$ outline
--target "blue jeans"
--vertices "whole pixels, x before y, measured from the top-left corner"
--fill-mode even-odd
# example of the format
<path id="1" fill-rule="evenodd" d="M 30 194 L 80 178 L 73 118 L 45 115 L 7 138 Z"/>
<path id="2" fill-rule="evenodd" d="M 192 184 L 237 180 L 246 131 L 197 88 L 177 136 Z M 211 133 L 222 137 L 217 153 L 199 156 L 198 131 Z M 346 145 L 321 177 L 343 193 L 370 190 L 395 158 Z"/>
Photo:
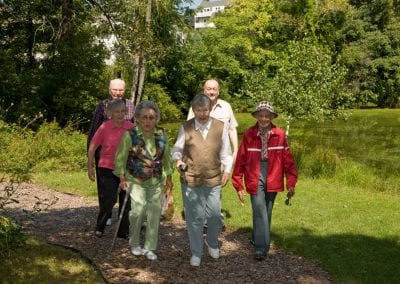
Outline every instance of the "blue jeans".
<path id="1" fill-rule="evenodd" d="M 202 257 L 203 253 L 203 246 L 204 242 L 203 237 L 203 230 L 204 220 L 207 219 L 208 226 L 206 240 L 208 244 L 211 248 L 218 248 L 218 236 L 222 228 L 221 207 L 221 202 L 220 198 L 221 190 L 221 186 L 211 187 L 190 187 L 186 184 L 182 183 L 182 193 L 187 229 L 191 252 L 193 256 Z"/>
<path id="2" fill-rule="evenodd" d="M 267 192 L 267 173 L 268 165 L 267 161 L 260 161 L 260 172 L 257 195 L 251 195 L 252 210 L 253 220 L 253 233 L 252 237 L 255 245 L 255 251 L 261 253 L 265 256 L 267 254 L 270 246 L 270 230 L 272 215 L 272 211 L 277 192 Z"/>

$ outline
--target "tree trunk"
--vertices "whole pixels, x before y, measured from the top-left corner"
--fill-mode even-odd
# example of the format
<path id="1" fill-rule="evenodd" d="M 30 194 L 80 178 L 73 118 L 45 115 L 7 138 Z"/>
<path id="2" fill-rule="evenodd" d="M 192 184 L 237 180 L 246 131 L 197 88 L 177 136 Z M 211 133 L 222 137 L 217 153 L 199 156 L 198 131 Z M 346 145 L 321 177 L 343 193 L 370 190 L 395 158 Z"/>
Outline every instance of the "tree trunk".
<path id="1" fill-rule="evenodd" d="M 62 10 L 61 31 L 61 40 L 63 41 L 67 41 L 72 33 L 73 23 L 73 0 L 63 0 L 62 3 Z"/>
<path id="2" fill-rule="evenodd" d="M 134 61 L 134 69 L 133 76 L 132 89 L 131 93 L 133 102 L 136 106 L 140 102 L 143 93 L 144 85 L 146 70 L 146 63 L 147 61 L 145 51 L 146 47 L 142 45 L 143 46 L 139 46 L 139 50 L 135 56 Z M 147 0 L 146 19 L 146 29 L 145 33 L 149 35 L 150 33 L 151 24 L 152 4 L 152 0 Z"/>

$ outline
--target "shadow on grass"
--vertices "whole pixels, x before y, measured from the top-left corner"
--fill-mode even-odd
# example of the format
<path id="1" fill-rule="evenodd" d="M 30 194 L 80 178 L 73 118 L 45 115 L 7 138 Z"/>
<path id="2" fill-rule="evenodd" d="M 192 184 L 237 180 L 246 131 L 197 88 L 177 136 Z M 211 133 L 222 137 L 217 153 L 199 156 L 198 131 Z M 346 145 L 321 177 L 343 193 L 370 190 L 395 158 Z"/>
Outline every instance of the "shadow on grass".
<path id="1" fill-rule="evenodd" d="M 335 276 L 336 280 L 342 283 L 399 283 L 400 275 L 399 265 L 400 261 L 400 236 L 395 236 L 388 238 L 379 238 L 363 235 L 343 234 L 320 236 L 313 235 L 312 231 L 306 230 L 295 232 L 298 229 L 293 229 L 289 236 L 279 235 L 273 235 L 272 238 L 278 246 L 285 249 L 317 261 L 323 268 Z"/>

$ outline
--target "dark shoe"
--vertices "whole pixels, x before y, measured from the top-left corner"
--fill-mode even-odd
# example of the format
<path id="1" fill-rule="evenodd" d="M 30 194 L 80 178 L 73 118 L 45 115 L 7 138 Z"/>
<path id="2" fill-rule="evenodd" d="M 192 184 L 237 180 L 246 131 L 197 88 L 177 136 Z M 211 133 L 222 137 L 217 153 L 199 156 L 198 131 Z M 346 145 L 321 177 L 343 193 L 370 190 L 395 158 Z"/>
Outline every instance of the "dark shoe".
<path id="1" fill-rule="evenodd" d="M 95 231 L 95 236 L 100 238 L 101 236 L 102 238 L 103 232 L 99 231 Z"/>
<path id="2" fill-rule="evenodd" d="M 129 235 L 127 234 L 117 234 L 117 237 L 120 238 L 127 240 L 129 240 Z"/>
<path id="3" fill-rule="evenodd" d="M 225 232 L 226 231 L 226 227 L 224 223 L 222 227 L 222 232 Z"/>
<path id="4" fill-rule="evenodd" d="M 256 252 L 255 255 L 255 259 L 259 261 L 261 261 L 265 259 L 266 257 L 266 255 L 262 252 Z"/>
<path id="5" fill-rule="evenodd" d="M 208 227 L 206 223 L 203 227 L 203 236 L 206 236 L 207 235 L 207 231 Z"/>

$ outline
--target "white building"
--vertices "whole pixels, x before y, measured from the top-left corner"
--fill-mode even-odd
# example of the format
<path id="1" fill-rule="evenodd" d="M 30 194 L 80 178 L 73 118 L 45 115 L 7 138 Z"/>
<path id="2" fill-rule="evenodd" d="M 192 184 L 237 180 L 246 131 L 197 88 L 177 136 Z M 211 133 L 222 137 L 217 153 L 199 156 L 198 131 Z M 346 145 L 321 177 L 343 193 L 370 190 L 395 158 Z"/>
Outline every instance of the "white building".
<path id="1" fill-rule="evenodd" d="M 200 5 L 196 8 L 195 19 L 195 29 L 208 28 L 212 27 L 211 28 L 215 27 L 214 23 L 213 23 L 209 20 L 217 13 L 223 10 L 224 10 L 224 8 L 228 6 L 228 1 L 226 0 L 203 0 Z"/>

